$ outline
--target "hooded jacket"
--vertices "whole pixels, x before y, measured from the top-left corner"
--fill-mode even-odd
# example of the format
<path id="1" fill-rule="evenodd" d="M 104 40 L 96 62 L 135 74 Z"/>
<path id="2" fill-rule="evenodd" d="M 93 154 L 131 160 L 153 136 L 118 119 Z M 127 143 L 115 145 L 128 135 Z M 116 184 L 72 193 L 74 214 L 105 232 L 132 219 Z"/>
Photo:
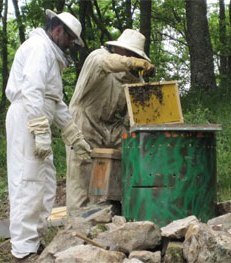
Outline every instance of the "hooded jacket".
<path id="1" fill-rule="evenodd" d="M 71 118 L 70 114 L 66 105 L 63 101 L 62 71 L 67 65 L 67 61 L 62 50 L 53 42 L 42 28 L 37 28 L 32 33 L 29 39 L 23 43 L 17 51 L 15 57 L 11 70 L 6 90 L 6 95 L 11 103 L 17 100 L 22 100 L 24 106 L 28 115 L 28 120 L 38 117 L 46 115 L 51 123 L 52 120 L 61 128 L 65 127 Z"/>
<path id="2" fill-rule="evenodd" d="M 134 76 L 130 73 L 130 66 L 128 57 L 110 53 L 108 50 L 103 47 L 92 52 L 85 61 L 78 79 L 74 93 L 70 103 L 70 111 L 76 124 L 83 133 L 88 143 L 93 147 L 119 147 L 121 142 L 121 134 L 124 129 L 127 128 L 125 124 L 128 122 L 127 111 L 127 107 L 123 84 L 139 82 L 139 79 Z"/>

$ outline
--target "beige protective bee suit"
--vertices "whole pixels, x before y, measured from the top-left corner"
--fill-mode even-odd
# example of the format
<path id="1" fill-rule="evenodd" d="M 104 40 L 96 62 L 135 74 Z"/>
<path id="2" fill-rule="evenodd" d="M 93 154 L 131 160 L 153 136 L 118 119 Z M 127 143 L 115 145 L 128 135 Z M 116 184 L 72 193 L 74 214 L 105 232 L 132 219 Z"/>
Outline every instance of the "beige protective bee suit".
<path id="1" fill-rule="evenodd" d="M 6 90 L 6 95 L 11 103 L 6 118 L 8 179 L 10 206 L 10 229 L 12 248 L 12 254 L 18 258 L 22 258 L 32 252 L 36 253 L 40 243 L 40 237 L 39 232 L 44 227 L 44 223 L 52 208 L 55 196 L 56 186 L 55 168 L 53 164 L 53 156 L 52 154 L 45 158 L 39 158 L 34 154 L 35 144 L 44 143 L 48 140 L 42 136 L 49 137 L 50 131 L 50 126 L 54 121 L 63 131 L 71 122 L 71 116 L 67 107 L 63 100 L 63 89 L 61 75 L 63 68 L 67 65 L 65 57 L 62 51 L 48 36 L 42 28 L 37 28 L 32 34 L 30 38 L 22 44 L 16 53 L 9 78 Z"/>
<path id="2" fill-rule="evenodd" d="M 121 145 L 121 134 L 126 128 L 125 123 L 128 123 L 126 101 L 124 91 L 123 84 L 139 82 L 138 78 L 133 76 L 130 72 L 131 69 L 135 68 L 134 61 L 139 59 L 128 57 L 110 53 L 105 47 L 92 52 L 87 58 L 84 64 L 77 82 L 74 94 L 71 100 L 69 108 L 75 122 L 82 131 L 86 140 L 92 148 L 119 148 Z M 70 215 L 74 215 L 77 209 L 81 206 L 85 205 L 88 200 L 88 189 L 91 171 L 92 161 L 88 160 L 82 161 L 71 151 L 67 149 L 67 208 Z"/>

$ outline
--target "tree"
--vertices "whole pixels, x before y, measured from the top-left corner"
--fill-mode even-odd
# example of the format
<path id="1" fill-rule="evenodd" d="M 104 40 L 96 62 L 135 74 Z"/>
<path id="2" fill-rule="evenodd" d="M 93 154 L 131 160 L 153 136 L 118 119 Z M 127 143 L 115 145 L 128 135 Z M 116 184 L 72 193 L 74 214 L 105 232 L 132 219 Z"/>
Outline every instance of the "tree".
<path id="1" fill-rule="evenodd" d="M 191 80 L 191 88 L 196 89 L 200 88 L 206 90 L 217 87 L 216 86 L 213 59 L 213 53 L 211 44 L 207 18 L 206 16 L 207 12 L 207 5 L 206 0 L 195 0 L 193 1 L 189 0 L 185 0 L 186 8 L 186 17 L 187 27 L 186 36 L 189 47 L 190 58 Z"/>
<path id="2" fill-rule="evenodd" d="M 230 47 L 231 43 L 231 0 L 230 0 L 229 5 L 229 40 L 228 45 L 229 43 L 229 48 L 228 63 L 228 76 L 231 76 L 231 53 L 230 49 L 231 51 L 231 45 Z"/>
<path id="3" fill-rule="evenodd" d="M 225 7 L 224 0 L 219 0 L 219 38 L 221 46 L 220 63 L 220 74 L 223 76 L 225 76 L 227 72 L 227 56 L 225 55 L 226 45 L 226 24 Z"/>
<path id="4" fill-rule="evenodd" d="M 3 9 L 2 24 L 2 41 L 1 45 L 2 67 L 2 94 L 1 103 L 1 107 L 5 107 L 6 100 L 5 91 L 5 90 L 7 83 L 9 73 L 8 68 L 8 61 L 7 40 L 7 19 L 8 5 L 8 1 L 6 0 L 4 2 L 4 5 L 3 2 L 2 1 L 1 9 Z M 4 9 L 3 7 L 4 6 Z"/>
<path id="5" fill-rule="evenodd" d="M 140 31 L 146 38 L 145 47 L 145 51 L 148 56 L 149 56 L 150 48 L 150 42 L 151 24 L 151 19 L 152 1 L 150 0 L 141 0 L 140 3 Z"/>
<path id="6" fill-rule="evenodd" d="M 18 27 L 19 33 L 20 42 L 23 43 L 25 40 L 25 27 L 23 23 L 22 22 L 20 11 L 19 12 L 18 0 L 12 0 L 14 7 L 15 11 L 15 15 Z"/>

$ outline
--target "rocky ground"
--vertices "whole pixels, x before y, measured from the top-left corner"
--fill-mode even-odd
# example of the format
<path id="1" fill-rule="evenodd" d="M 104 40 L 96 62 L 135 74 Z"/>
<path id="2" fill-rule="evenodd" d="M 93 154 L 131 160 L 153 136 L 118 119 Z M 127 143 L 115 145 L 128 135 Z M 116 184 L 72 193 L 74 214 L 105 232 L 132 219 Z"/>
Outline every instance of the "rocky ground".
<path id="1" fill-rule="evenodd" d="M 86 207 L 82 209 L 74 216 L 63 221 L 64 225 L 57 227 L 50 227 L 45 239 L 46 247 L 41 255 L 21 262 L 56 263 L 78 262 L 87 263 L 91 262 L 102 263 L 169 263 L 224 263 L 231 262 L 231 200 L 218 205 L 218 210 L 221 215 L 204 223 L 200 222 L 195 216 L 190 216 L 173 222 L 166 226 L 161 228 L 152 222 L 148 221 L 131 222 L 127 222 L 125 218 L 120 216 L 121 208 L 119 202 L 103 203 Z M 10 244 L 9 240 L 1 240 L 0 245 L 0 262 L 14 262 L 10 254 Z M 65 182 L 60 182 L 58 186 L 56 206 L 65 206 Z M 8 215 L 7 201 L 5 199 L 3 212 Z"/>

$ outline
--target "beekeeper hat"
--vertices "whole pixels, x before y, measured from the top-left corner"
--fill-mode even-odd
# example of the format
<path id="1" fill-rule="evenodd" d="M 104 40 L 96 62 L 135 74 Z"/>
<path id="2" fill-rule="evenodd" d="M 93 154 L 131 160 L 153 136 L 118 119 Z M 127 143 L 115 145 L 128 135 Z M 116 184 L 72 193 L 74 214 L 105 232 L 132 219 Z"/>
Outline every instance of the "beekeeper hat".
<path id="1" fill-rule="evenodd" d="M 137 54 L 143 58 L 149 61 L 150 61 L 150 58 L 145 54 L 144 49 L 145 40 L 145 36 L 139 32 L 135 30 L 129 29 L 125 29 L 118 39 L 115 41 L 110 41 L 106 42 L 106 45 L 109 45 L 121 47 L 131 51 Z"/>
<path id="2" fill-rule="evenodd" d="M 81 34 L 82 28 L 81 24 L 78 19 L 71 14 L 67 12 L 62 12 L 64 13 L 57 14 L 54 12 L 48 9 L 46 11 L 46 15 L 51 19 L 54 17 L 56 17 L 62 21 L 73 33 L 77 38 L 76 41 L 77 44 L 83 47 L 84 45 L 84 43 L 80 36 Z"/>

